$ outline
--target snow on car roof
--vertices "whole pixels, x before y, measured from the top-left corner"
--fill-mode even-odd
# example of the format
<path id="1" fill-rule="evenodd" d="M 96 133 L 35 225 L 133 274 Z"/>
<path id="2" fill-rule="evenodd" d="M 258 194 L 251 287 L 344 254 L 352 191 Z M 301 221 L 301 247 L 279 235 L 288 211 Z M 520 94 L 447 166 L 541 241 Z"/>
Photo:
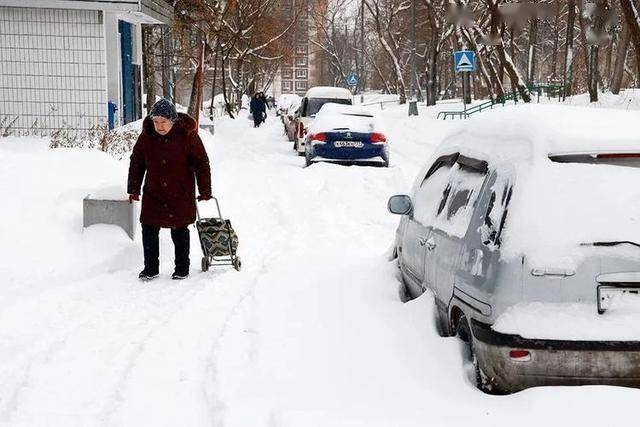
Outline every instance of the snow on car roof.
<path id="1" fill-rule="evenodd" d="M 441 152 L 453 147 L 462 149 L 469 155 L 476 154 L 489 160 L 512 160 L 535 157 L 541 159 L 547 158 L 549 154 L 579 152 L 608 152 L 640 150 L 640 136 L 635 133 L 635 123 L 640 123 L 640 112 L 576 107 L 540 105 L 520 105 L 493 110 L 486 114 L 480 114 L 469 119 L 455 132 L 445 139 L 440 147 Z"/>
<path id="2" fill-rule="evenodd" d="M 322 86 L 316 86 L 318 87 L 313 87 L 308 90 L 305 95 L 306 98 L 319 98 L 342 99 L 352 99 L 352 94 L 348 89 L 336 87 Z"/>
<path id="3" fill-rule="evenodd" d="M 585 257 L 602 255 L 604 250 L 581 246 L 581 243 L 628 240 L 640 243 L 640 172 L 640 168 L 598 164 L 559 163 L 549 160 L 549 154 L 564 152 L 612 152 L 625 151 L 640 152 L 640 137 L 636 135 L 635 124 L 640 122 L 640 112 L 585 108 L 529 105 L 512 107 L 481 114 L 460 124 L 458 130 L 446 138 L 436 151 L 437 155 L 457 152 L 487 161 L 490 169 L 509 170 L 501 175 L 498 185 L 504 185 L 510 180 L 515 183 L 501 249 L 502 259 L 512 259 L 525 255 L 533 266 L 575 269 Z M 640 252 L 638 248 L 615 247 L 616 256 L 638 257 Z M 431 164 L 426 164 L 416 183 L 422 179 Z"/>
<path id="4" fill-rule="evenodd" d="M 309 131 L 311 133 L 325 132 L 333 130 L 348 130 L 356 132 L 382 132 L 379 121 L 375 115 L 370 111 L 357 106 L 346 105 L 331 103 L 327 103 L 322 106 L 311 125 Z"/>

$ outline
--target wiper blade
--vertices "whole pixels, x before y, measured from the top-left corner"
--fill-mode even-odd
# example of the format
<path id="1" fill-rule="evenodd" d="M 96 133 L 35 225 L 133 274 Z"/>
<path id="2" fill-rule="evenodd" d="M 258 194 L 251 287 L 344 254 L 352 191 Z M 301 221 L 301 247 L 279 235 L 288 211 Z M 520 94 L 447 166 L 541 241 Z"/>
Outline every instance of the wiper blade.
<path id="1" fill-rule="evenodd" d="M 640 248 L 640 244 L 632 241 L 608 241 L 603 242 L 600 242 L 582 243 L 579 245 L 584 246 L 589 246 L 606 247 L 610 247 L 619 245 L 626 244 L 632 245 Z"/>

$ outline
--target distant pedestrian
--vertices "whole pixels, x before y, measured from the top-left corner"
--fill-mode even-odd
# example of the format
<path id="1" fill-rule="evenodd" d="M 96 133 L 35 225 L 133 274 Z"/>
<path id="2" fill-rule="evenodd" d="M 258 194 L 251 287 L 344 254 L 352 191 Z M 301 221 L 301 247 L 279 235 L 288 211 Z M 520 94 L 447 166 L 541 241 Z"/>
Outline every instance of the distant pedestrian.
<path id="1" fill-rule="evenodd" d="M 175 250 L 175 270 L 171 279 L 184 279 L 189 275 L 190 257 L 190 242 L 188 225 L 194 223 L 196 215 L 195 198 L 196 180 L 199 192 L 198 200 L 208 200 L 212 198 L 210 165 L 206 151 L 198 134 L 196 121 L 186 114 L 176 112 L 175 106 L 168 100 L 162 99 L 155 103 L 150 112 L 143 122 L 143 130 L 136 143 L 131 156 L 128 177 L 129 202 L 140 200 L 141 189 L 143 190 L 140 220 L 142 224 L 142 236 L 144 252 L 144 268 L 139 275 L 140 280 L 149 281 L 159 276 L 159 228 L 170 228 Z"/>
<path id="2" fill-rule="evenodd" d="M 257 92 L 251 100 L 250 105 L 250 111 L 252 115 L 254 122 L 254 127 L 259 127 L 266 118 L 266 98 L 262 92 Z"/>

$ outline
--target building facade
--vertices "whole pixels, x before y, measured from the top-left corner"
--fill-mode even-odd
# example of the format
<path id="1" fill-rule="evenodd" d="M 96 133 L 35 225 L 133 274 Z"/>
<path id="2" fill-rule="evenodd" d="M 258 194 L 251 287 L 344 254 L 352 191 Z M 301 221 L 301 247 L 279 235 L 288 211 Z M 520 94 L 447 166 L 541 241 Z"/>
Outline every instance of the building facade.
<path id="1" fill-rule="evenodd" d="M 293 19 L 298 13 L 298 16 L 294 30 L 289 36 L 288 41 L 294 50 L 292 58 L 281 67 L 274 81 L 273 88 L 274 96 L 277 97 L 284 93 L 293 93 L 303 96 L 310 87 L 325 84 L 326 61 L 323 54 L 312 41 L 321 42 L 319 35 L 314 22 L 314 17 L 324 13 L 326 8 L 326 0 L 281 0 L 279 6 L 282 11 L 283 19 Z"/>
<path id="2" fill-rule="evenodd" d="M 64 127 L 86 131 L 101 125 L 117 126 L 142 118 L 142 59 L 141 24 L 168 24 L 173 14 L 171 3 L 161 0 L 0 0 L 0 122 L 11 125 L 12 134 L 24 134 L 34 132 L 49 134 Z"/>

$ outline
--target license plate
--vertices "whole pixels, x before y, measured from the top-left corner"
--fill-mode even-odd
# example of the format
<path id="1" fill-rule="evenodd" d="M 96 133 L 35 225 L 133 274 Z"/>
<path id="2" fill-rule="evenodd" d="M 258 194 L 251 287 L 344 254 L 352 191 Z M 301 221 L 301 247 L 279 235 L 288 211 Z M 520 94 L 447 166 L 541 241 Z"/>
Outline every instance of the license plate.
<path id="1" fill-rule="evenodd" d="M 364 143 L 360 141 L 335 141 L 334 144 L 335 147 L 339 148 L 343 147 L 348 148 L 362 148 L 364 145 Z"/>

